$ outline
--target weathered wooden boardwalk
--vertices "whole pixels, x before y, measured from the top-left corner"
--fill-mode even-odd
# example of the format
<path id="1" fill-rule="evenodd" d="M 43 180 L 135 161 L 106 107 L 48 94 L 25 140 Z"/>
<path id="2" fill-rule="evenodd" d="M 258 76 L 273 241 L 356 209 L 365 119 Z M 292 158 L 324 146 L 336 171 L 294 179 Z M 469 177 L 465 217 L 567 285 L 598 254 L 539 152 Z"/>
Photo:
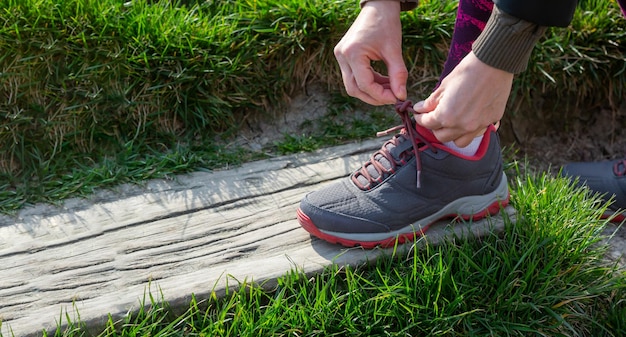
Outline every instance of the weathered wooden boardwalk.
<path id="1" fill-rule="evenodd" d="M 193 293 L 201 298 L 214 290 L 222 294 L 227 285 L 237 283 L 228 277 L 271 283 L 278 277 L 294 268 L 309 273 L 319 272 L 329 264 L 358 264 L 373 260 L 386 250 L 345 249 L 312 238 L 298 225 L 295 214 L 299 201 L 306 193 L 345 176 L 355 169 L 381 144 L 380 139 L 322 150 L 317 153 L 290 156 L 250 163 L 238 168 L 216 172 L 197 173 L 180 177 L 175 181 L 152 181 L 142 188 L 141 193 L 119 195 L 114 198 L 69 202 L 55 210 L 43 212 L 25 211 L 17 218 L 0 220 L 0 307 L 1 333 L 5 336 L 41 335 L 43 329 L 55 329 L 59 319 L 67 313 L 75 319 L 77 310 L 82 321 L 98 330 L 106 323 L 108 313 L 116 320 L 136 309 L 148 291 L 176 306 L 186 307 Z M 502 229 L 502 218 L 495 217 L 472 224 L 438 224 L 427 232 L 428 242 L 435 243 L 447 236 L 472 231 L 479 235 L 487 231 Z"/>

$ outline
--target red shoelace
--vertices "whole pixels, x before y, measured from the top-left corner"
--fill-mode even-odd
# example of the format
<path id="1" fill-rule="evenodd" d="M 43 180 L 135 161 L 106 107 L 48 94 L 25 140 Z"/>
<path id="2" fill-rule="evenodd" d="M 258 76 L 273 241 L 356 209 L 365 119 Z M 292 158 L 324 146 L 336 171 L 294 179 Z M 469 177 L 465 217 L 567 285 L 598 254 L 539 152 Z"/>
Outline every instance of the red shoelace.
<path id="1" fill-rule="evenodd" d="M 394 147 L 398 145 L 398 135 L 387 142 L 375 153 L 371 157 L 352 178 L 353 182 L 363 190 L 371 189 L 379 183 L 386 177 L 384 173 L 393 174 L 398 166 L 404 165 L 408 161 L 403 158 L 399 161 L 394 158 L 386 147 L 391 143 Z M 416 185 L 417 189 L 421 187 L 421 177 L 422 165 L 420 155 L 420 145 L 431 148 L 436 154 L 437 150 L 428 139 L 422 135 L 416 130 L 412 117 L 416 112 L 413 108 L 412 101 L 397 101 L 395 105 L 395 110 L 401 118 L 402 124 L 381 132 L 377 132 L 377 137 L 386 136 L 394 132 L 400 131 L 401 136 L 409 139 L 413 148 L 413 154 L 416 159 L 416 168 L 417 174 Z M 386 168 L 380 163 L 379 156 L 385 157 L 392 167 Z M 378 177 L 373 177 L 368 170 L 369 165 L 377 171 Z M 367 186 L 358 181 L 359 175 L 366 178 L 368 182 Z"/>

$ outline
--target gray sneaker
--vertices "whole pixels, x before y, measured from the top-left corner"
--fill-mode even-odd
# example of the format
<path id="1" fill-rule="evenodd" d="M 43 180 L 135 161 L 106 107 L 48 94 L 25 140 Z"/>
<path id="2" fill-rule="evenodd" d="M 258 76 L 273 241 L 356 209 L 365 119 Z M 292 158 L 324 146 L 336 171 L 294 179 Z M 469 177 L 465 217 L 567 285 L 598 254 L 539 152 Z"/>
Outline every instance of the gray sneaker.
<path id="1" fill-rule="evenodd" d="M 413 112 L 409 101 L 395 105 L 403 120 L 403 125 L 398 134 L 386 142 L 363 166 L 341 181 L 306 195 L 296 213 L 301 226 L 313 235 L 326 241 L 349 247 L 360 246 L 365 248 L 384 247 L 413 240 L 426 231 L 429 225 L 440 219 L 459 217 L 466 220 L 477 220 L 496 213 L 509 202 L 509 194 L 507 181 L 503 168 L 499 139 L 494 126 L 489 127 L 476 154 L 470 157 L 459 154 L 440 143 L 430 131 L 414 123 L 411 119 Z"/>

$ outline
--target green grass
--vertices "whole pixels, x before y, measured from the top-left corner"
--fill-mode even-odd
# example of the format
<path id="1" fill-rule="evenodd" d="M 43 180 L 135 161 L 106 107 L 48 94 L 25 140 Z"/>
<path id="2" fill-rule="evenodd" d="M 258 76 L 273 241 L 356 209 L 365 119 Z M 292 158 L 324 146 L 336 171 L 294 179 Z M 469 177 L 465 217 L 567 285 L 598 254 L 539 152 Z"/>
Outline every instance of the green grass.
<path id="1" fill-rule="evenodd" d="M 381 258 L 372 264 L 346 267 L 328 266 L 322 274 L 310 276 L 293 269 L 279 278 L 276 286 L 267 292 L 267 286 L 250 281 L 230 280 L 238 286 L 222 297 L 194 298 L 187 308 L 172 308 L 161 300 L 161 294 L 148 294 L 139 312 L 131 313 L 121 321 L 110 319 L 105 328 L 95 334 L 102 336 L 530 336 L 623 336 L 626 332 L 626 273 L 603 259 L 606 249 L 599 236 L 606 224 L 599 217 L 605 206 L 585 191 L 573 188 L 570 182 L 544 175 L 516 176 L 511 180 L 512 204 L 518 211 L 516 224 L 505 218 L 505 231 L 480 238 L 467 237 L 451 239 L 437 246 L 427 244 Z M 86 329 L 80 321 L 69 321 L 69 325 L 49 334 L 56 336 L 84 336 Z M 69 317 L 60 319 L 67 324 Z"/>
<path id="2" fill-rule="evenodd" d="M 350 99 L 332 102 L 325 117 L 310 124 L 301 135 L 289 135 L 259 153 L 225 145 L 249 116 L 280 108 L 287 97 L 311 83 L 321 84 L 333 92 L 340 92 L 341 81 L 331 50 L 357 14 L 355 1 L 293 0 L 231 1 L 7 0 L 0 3 L 0 96 L 4 99 L 0 104 L 0 213 L 11 213 L 35 202 L 58 202 L 70 196 L 87 196 L 96 188 L 166 177 L 195 170 L 213 170 L 272 155 L 304 151 L 365 137 L 398 122 L 378 109 L 361 118 L 345 117 L 342 112 L 356 107 Z M 490 335 L 611 336 L 626 335 L 625 275 L 602 260 L 604 249 L 597 236 L 605 223 L 597 219 L 602 207 L 563 181 L 543 176 L 533 177 L 514 175 L 512 201 L 519 213 L 517 225 L 509 224 L 504 234 L 451 242 L 378 260 L 373 266 L 331 267 L 313 278 L 294 270 L 280 279 L 278 287 L 269 292 L 256 282 L 245 282 L 222 298 L 194 299 L 185 314 L 174 315 L 168 305 L 149 295 L 142 309 L 119 322 L 110 321 L 102 336 L 254 336 L 277 335 L 321 336 Z M 570 107 L 583 108 L 599 104 L 613 108 L 624 95 L 626 42 L 625 24 L 614 1 L 583 0 L 570 28 L 550 30 L 533 54 L 528 71 L 517 78 L 510 113 L 526 113 L 522 107 L 534 107 L 535 97 L 554 98 L 552 115 L 566 127 Z M 403 14 L 405 57 L 410 73 L 411 98 L 421 98 L 437 81 L 452 30 L 456 1 L 424 1 L 416 11 Z M 51 336 L 85 336 L 83 323 L 59 316 L 66 324 Z"/>
<path id="3" fill-rule="evenodd" d="M 215 169 L 258 158 L 258 154 L 224 146 L 246 121 L 246 117 L 281 108 L 287 97 L 311 83 L 320 84 L 334 92 L 340 92 L 341 80 L 332 49 L 359 11 L 353 0 L 171 1 L 67 0 L 8 0 L 0 3 L 0 97 L 0 213 L 12 213 L 35 202 L 56 202 L 70 196 L 84 196 L 95 188 L 159 177 L 200 169 Z M 560 107 L 554 119 L 567 121 L 568 111 L 563 103 L 575 102 L 577 108 L 602 104 L 614 107 L 624 95 L 626 33 L 616 2 L 607 0 L 583 0 L 570 28 L 551 30 L 534 53 L 528 71 L 517 79 L 510 113 L 524 113 L 520 107 L 531 107 L 531 97 L 558 97 L 552 107 Z M 409 81 L 411 97 L 418 100 L 434 86 L 443 63 L 455 19 L 456 1 L 425 1 L 416 11 L 403 14 L 405 58 L 412 75 Z M 305 134 L 286 138 L 284 143 L 263 151 L 283 153 L 332 145 L 337 142 L 330 131 L 325 135 Z M 364 133 L 342 134 L 340 139 L 359 139 Z M 336 129 L 344 122 L 328 126 Z"/>

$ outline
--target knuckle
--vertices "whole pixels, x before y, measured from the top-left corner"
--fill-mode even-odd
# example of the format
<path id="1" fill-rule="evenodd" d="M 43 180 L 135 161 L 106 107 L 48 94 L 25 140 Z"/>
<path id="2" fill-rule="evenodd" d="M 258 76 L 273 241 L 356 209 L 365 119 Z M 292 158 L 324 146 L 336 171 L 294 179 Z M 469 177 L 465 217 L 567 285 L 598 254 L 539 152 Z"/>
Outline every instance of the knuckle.
<path id="1" fill-rule="evenodd" d="M 476 120 L 471 120 L 469 121 L 462 126 L 464 126 L 463 131 L 465 131 L 467 133 L 474 132 L 482 127 L 478 121 Z"/>
<path id="2" fill-rule="evenodd" d="M 342 56 L 343 54 L 343 50 L 341 46 L 341 44 L 338 44 L 334 47 L 333 52 L 336 58 L 338 58 Z"/>
<path id="3" fill-rule="evenodd" d="M 454 123 L 450 123 L 449 118 L 442 114 L 433 114 L 433 120 L 436 124 L 440 126 L 440 128 L 445 129 L 450 128 L 453 124 Z"/>

